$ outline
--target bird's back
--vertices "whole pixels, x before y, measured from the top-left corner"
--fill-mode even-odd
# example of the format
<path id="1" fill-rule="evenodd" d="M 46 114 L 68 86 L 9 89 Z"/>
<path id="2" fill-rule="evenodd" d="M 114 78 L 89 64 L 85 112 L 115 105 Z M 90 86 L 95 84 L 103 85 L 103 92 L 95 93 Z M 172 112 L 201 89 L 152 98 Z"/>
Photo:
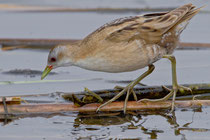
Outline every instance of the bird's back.
<path id="1" fill-rule="evenodd" d="M 196 14 L 200 11 L 201 8 L 195 9 L 195 6 L 191 4 L 187 4 L 169 12 L 161 13 L 156 13 L 137 16 L 134 16 L 117 19 L 111 22 L 104 25 L 86 37 L 83 41 L 83 43 L 97 42 L 106 41 L 114 42 L 115 43 L 124 41 L 128 41 L 134 38 L 138 38 L 143 39 L 148 43 L 159 43 L 164 35 L 165 34 L 170 31 L 175 31 L 177 36 L 178 35 L 179 35 L 185 27 L 190 19 Z M 178 26 L 182 23 L 182 27 Z"/>
<path id="2" fill-rule="evenodd" d="M 95 57 L 97 58 L 94 60 L 100 60 L 105 64 L 107 61 L 107 68 L 116 67 L 117 69 L 112 71 L 120 72 L 123 71 L 129 71 L 141 68 L 146 66 L 160 59 L 163 55 L 172 53 L 178 44 L 179 40 L 179 36 L 184 29 L 187 25 L 190 19 L 199 12 L 201 8 L 196 9 L 192 4 L 187 4 L 180 7 L 169 12 L 161 13 L 156 13 L 137 16 L 122 18 L 118 19 L 106 24 L 95 31 L 89 35 L 81 42 L 80 46 L 83 50 L 79 55 L 84 57 L 81 59 L 90 58 L 92 63 Z M 101 69 L 94 69 L 103 71 L 103 65 Z M 94 66 L 97 65 L 98 62 L 95 62 Z M 122 59 L 124 57 L 127 59 Z M 85 64 L 88 62 L 84 62 Z"/>

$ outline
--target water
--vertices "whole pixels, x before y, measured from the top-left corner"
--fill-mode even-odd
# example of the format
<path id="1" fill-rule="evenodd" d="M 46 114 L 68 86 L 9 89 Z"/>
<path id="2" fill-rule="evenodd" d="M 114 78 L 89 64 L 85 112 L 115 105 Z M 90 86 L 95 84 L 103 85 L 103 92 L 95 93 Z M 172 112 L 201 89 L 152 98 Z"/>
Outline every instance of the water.
<path id="1" fill-rule="evenodd" d="M 135 139 L 209 139 L 210 133 L 210 129 L 208 120 L 210 116 L 210 108 L 206 107 L 201 109 L 177 109 L 173 115 L 168 115 L 164 112 L 138 112 L 135 114 L 124 115 L 120 113 L 108 117 L 106 113 L 102 116 L 87 115 L 69 112 L 57 114 L 44 114 L 24 116 L 20 116 L 13 121 L 5 125 L 2 122 L 0 128 L 0 138 L 6 140 L 14 139 L 19 140 L 56 139 L 54 140 L 77 139 L 113 139 L 117 138 L 126 139 L 126 138 Z M 1 24 L 0 25 L 0 38 L 42 38 L 81 39 L 94 30 L 105 23 L 117 18 L 126 16 L 135 15 L 135 13 L 73 13 L 64 12 L 62 13 L 48 13 L 8 12 L 0 11 Z M 0 96 L 24 95 L 33 94 L 53 93 L 57 91 L 64 92 L 82 91 L 86 87 L 92 90 L 110 89 L 117 85 L 125 86 L 127 84 L 118 83 L 117 81 L 132 80 L 144 72 L 146 68 L 132 72 L 120 73 L 116 74 L 90 71 L 75 67 L 70 67 L 66 68 L 59 68 L 54 70 L 55 74 L 49 76 L 45 79 L 54 80 L 73 80 L 69 82 L 40 83 L 30 84 L 16 84 L 0 85 Z M 18 49 L 19 50 L 5 51 L 0 50 L 0 81 L 31 81 L 40 80 L 40 74 L 46 64 L 48 51 L 42 50 Z M 210 83 L 210 50 L 179 50 L 174 53 L 177 59 L 177 66 L 178 82 L 181 84 L 206 83 Z M 99 2 L 94 0 L 90 1 L 69 1 L 65 0 L 59 1 L 58 0 L 32 1 L 21 0 L 19 1 L 0 1 L 0 3 L 24 4 L 49 6 L 71 6 L 75 8 L 112 7 L 158 7 L 176 6 L 189 2 L 185 1 L 174 0 L 170 4 L 160 0 L 154 3 L 154 1 L 140 1 L 134 0 L 130 1 L 126 0 L 122 1 L 107 1 L 103 0 Z M 192 20 L 190 24 L 181 36 L 181 40 L 185 42 L 192 42 L 209 43 L 210 29 L 209 27 L 210 21 L 208 13 L 200 13 Z M 152 74 L 141 82 L 148 85 L 166 85 L 171 84 L 171 66 L 169 60 L 163 59 L 155 63 L 156 69 Z M 36 71 L 38 73 L 5 74 L 5 72 L 18 70 L 16 69 Z M 205 2 L 190 1 L 200 6 Z M 109 82 L 114 80 L 117 83 Z"/>
<path id="2" fill-rule="evenodd" d="M 128 138 L 133 139 L 194 139 L 192 140 L 201 139 L 209 139 L 209 132 L 210 132 L 208 119 L 210 116 L 209 112 L 209 108 L 203 108 L 202 110 L 198 109 L 199 110 L 178 110 L 172 115 L 167 115 L 162 112 L 140 112 L 135 115 L 127 115 L 125 116 L 121 114 L 110 117 L 104 116 L 99 117 L 97 116 L 87 116 L 79 114 L 66 113 L 59 115 L 54 116 L 36 117 L 23 118 L 12 122 L 4 126 L 0 127 L 1 131 L 1 138 L 7 140 L 11 139 L 24 140 L 31 139 L 29 140 L 46 139 L 58 140 L 73 139 L 124 139 Z"/>

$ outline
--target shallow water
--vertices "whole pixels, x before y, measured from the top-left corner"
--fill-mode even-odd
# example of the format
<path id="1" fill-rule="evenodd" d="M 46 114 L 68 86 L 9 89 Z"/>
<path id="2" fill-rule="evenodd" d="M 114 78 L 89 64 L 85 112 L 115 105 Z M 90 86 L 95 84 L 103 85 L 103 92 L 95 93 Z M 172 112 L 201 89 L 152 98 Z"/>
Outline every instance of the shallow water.
<path id="1" fill-rule="evenodd" d="M 35 94 L 50 93 L 58 91 L 66 92 L 73 91 L 82 91 L 86 87 L 92 90 L 107 89 L 113 88 L 116 84 L 119 85 L 118 83 L 108 82 L 111 81 L 117 81 L 132 80 L 148 69 L 146 68 L 132 72 L 120 73 L 111 73 L 97 72 L 85 70 L 77 67 L 68 67 L 64 68 L 60 68 L 53 70 L 58 74 L 48 75 L 46 80 L 72 80 L 72 82 L 60 82 L 50 83 L 42 84 L 44 83 L 26 84 L 16 84 L 0 85 L 1 91 L 1 96 L 19 95 L 28 94 Z M 44 51 L 19 50 L 7 51 L 6 52 L 0 51 L 0 60 L 7 60 L 0 63 L 1 72 L 0 73 L 1 81 L 31 81 L 40 80 L 41 74 L 46 64 L 48 52 Z M 174 53 L 177 59 L 177 66 L 178 80 L 180 84 L 191 83 L 209 83 L 210 75 L 210 62 L 209 64 L 210 56 L 210 50 L 189 50 L 181 51 L 179 50 Z M 171 84 L 171 66 L 169 61 L 165 59 L 161 59 L 161 60 L 155 63 L 156 69 L 152 74 L 141 82 L 148 85 L 167 85 Z M 33 70 L 40 71 L 40 73 L 35 75 L 26 73 L 25 74 L 5 74 L 5 72 L 16 69 L 28 69 Z"/>
<path id="2" fill-rule="evenodd" d="M 138 112 L 132 115 L 114 114 L 110 116 L 105 115 L 101 116 L 87 115 L 75 113 L 45 114 L 22 116 L 5 125 L 2 122 L 0 128 L 0 138 L 6 140 L 26 140 L 49 139 L 53 140 L 74 139 L 113 139 L 117 138 L 144 139 L 205 139 L 209 139 L 210 135 L 209 115 L 210 107 L 193 109 L 177 109 L 173 115 L 169 115 L 165 112 Z M 48 52 L 44 50 L 16 49 L 18 50 L 6 51 L 0 50 L 0 92 L 0 96 L 6 96 L 36 94 L 63 92 L 81 91 L 86 87 L 92 90 L 110 89 L 117 85 L 125 86 L 127 84 L 118 82 L 123 81 L 132 80 L 144 72 L 147 68 L 136 71 L 116 74 L 90 71 L 75 67 L 61 68 L 56 69 L 54 74 L 48 76 L 45 80 L 72 80 L 68 82 L 7 84 L 5 85 L 1 84 L 4 81 L 33 81 L 40 80 L 41 72 L 45 68 Z M 136 14 L 134 13 L 70 13 L 66 12 L 62 13 L 46 13 L 6 12 L 0 11 L 1 22 L 0 27 L 0 38 L 44 38 L 81 39 L 101 25 L 116 18 Z M 177 59 L 177 67 L 178 81 L 180 84 L 203 83 L 210 83 L 210 49 L 204 50 L 179 50 L 174 53 Z M 155 7 L 162 6 L 178 6 L 189 1 L 174 1 L 169 4 L 159 0 L 155 3 L 152 1 L 138 1 L 134 0 L 130 1 L 126 0 L 122 1 L 117 0 L 112 3 L 104 0 L 99 2 L 93 0 L 88 2 L 84 1 L 79 2 L 63 0 L 61 1 L 54 0 L 50 1 L 44 1 L 46 6 L 70 6 L 82 8 L 85 7 L 116 7 L 137 7 L 138 2 L 143 7 L 148 6 Z M 210 35 L 210 21 L 208 13 L 202 13 L 197 15 L 183 33 L 181 39 L 185 42 L 193 42 L 210 43 L 209 37 Z M 171 66 L 169 60 L 163 59 L 155 63 L 156 69 L 151 75 L 141 82 L 148 85 L 167 85 L 171 84 Z M 42 5 L 43 0 L 33 0 L 29 3 L 25 0 L 11 1 L 9 2 L 15 4 L 21 4 Z M 50 101 L 55 99 L 47 96 L 47 98 L 39 98 L 39 100 Z M 204 4 L 197 1 L 191 1 L 199 6 Z M 8 1 L 2 1 L 2 3 L 8 3 Z"/>
<path id="3" fill-rule="evenodd" d="M 167 115 L 163 112 L 139 112 L 134 115 L 122 115 L 122 114 L 106 117 L 108 116 L 98 116 L 69 113 L 65 113 L 57 115 L 47 115 L 40 117 L 36 116 L 18 119 L 4 126 L 0 127 L 1 133 L 1 138 L 7 140 L 11 139 L 24 140 L 28 139 L 32 140 L 43 139 L 51 139 L 55 140 L 60 139 L 62 140 L 67 139 L 116 139 L 114 138 L 123 139 L 127 138 L 132 139 L 195 139 L 193 140 L 202 139 L 209 139 L 210 128 L 209 127 L 209 121 L 206 119 L 210 117 L 209 108 L 203 108 L 201 109 L 178 110 L 172 115 Z"/>

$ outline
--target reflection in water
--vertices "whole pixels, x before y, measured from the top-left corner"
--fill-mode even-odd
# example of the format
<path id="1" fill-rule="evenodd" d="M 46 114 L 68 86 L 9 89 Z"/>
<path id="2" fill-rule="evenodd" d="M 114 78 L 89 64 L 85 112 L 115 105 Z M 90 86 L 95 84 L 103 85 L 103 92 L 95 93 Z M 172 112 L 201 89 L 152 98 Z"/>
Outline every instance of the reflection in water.
<path id="1" fill-rule="evenodd" d="M 169 115 L 165 112 L 127 112 L 130 114 L 124 115 L 123 113 L 119 113 L 99 114 L 94 114 L 90 115 L 84 114 L 78 114 L 77 118 L 75 119 L 74 126 L 76 128 L 78 128 L 83 125 L 95 125 L 106 126 L 119 125 L 121 129 L 121 132 L 124 132 L 130 129 L 136 129 L 141 130 L 144 134 L 148 135 L 150 139 L 157 139 L 158 134 L 160 133 L 164 133 L 164 130 L 162 130 L 147 128 L 146 124 L 144 127 L 144 123 L 148 121 L 147 116 L 153 115 L 158 116 L 160 116 L 166 119 L 169 124 L 175 128 L 176 128 L 179 126 L 177 122 L 176 121 L 176 117 L 174 112 L 172 115 Z M 92 130 L 96 130 L 98 128 L 92 128 Z M 78 129 L 77 129 L 78 131 L 80 130 Z"/>
<path id="2" fill-rule="evenodd" d="M 31 77 L 40 76 L 42 75 L 42 71 L 37 70 L 25 69 L 15 69 L 11 70 L 2 72 L 2 74 L 13 75 L 17 76 L 18 75 L 22 75 Z M 53 75 L 58 74 L 56 72 L 52 72 L 51 75 Z"/>
<path id="3" fill-rule="evenodd" d="M 133 118 L 133 116 L 129 114 L 125 115 L 123 113 L 119 112 L 117 113 L 113 113 L 97 114 L 91 114 L 93 115 L 89 114 L 88 115 L 86 114 L 78 114 L 77 118 L 75 120 L 74 125 L 75 127 L 79 127 L 81 125 L 99 125 L 104 126 L 117 125 L 121 125 L 128 122 L 132 122 L 131 121 Z M 137 118 L 139 119 L 142 117 Z"/>
<path id="4" fill-rule="evenodd" d="M 9 118 L 8 117 L 4 115 L 0 115 L 0 124 L 5 125 L 6 125 L 13 121 L 13 119 Z"/>
<path id="5" fill-rule="evenodd" d="M 21 120 L 29 118 L 31 119 L 42 118 L 49 121 L 52 119 L 52 123 L 56 127 L 59 125 L 64 126 L 68 126 L 63 131 L 65 135 L 79 139 L 83 139 L 116 138 L 120 138 L 145 139 L 143 138 L 156 139 L 161 138 L 162 135 L 167 136 L 173 136 L 180 137 L 183 139 L 187 139 L 186 134 L 190 132 L 195 132 L 199 133 L 204 132 L 210 132 L 210 129 L 206 128 L 197 128 L 192 124 L 199 121 L 195 116 L 203 113 L 201 109 L 191 109 L 187 110 L 178 110 L 171 114 L 165 111 L 151 111 L 153 112 L 143 111 L 129 112 L 125 115 L 121 112 L 117 112 L 101 113 L 97 114 L 93 113 L 86 114 L 80 113 L 76 113 L 68 112 L 52 114 L 53 113 L 45 114 L 16 115 L 6 123 L 5 122 L 4 115 L 0 115 L 2 127 L 13 124 L 12 121 L 16 120 L 16 123 Z M 187 113 L 186 122 L 184 123 L 179 123 L 184 121 L 182 117 Z M 62 127 L 58 129 L 62 129 Z M 57 120 L 54 119 L 57 118 Z"/>

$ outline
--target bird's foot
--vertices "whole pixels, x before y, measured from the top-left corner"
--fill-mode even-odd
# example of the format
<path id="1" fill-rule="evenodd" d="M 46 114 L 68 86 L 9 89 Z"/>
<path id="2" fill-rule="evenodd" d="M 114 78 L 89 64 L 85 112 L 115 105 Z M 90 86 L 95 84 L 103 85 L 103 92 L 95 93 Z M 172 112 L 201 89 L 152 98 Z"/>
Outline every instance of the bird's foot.
<path id="1" fill-rule="evenodd" d="M 186 91 L 191 92 L 192 94 L 192 89 L 191 88 L 179 85 L 178 86 L 178 90 L 182 93 Z"/>
<path id="2" fill-rule="evenodd" d="M 131 82 L 128 86 L 124 87 L 118 86 L 115 87 L 115 89 L 121 89 L 123 90 L 118 93 L 118 94 L 108 101 L 101 105 L 97 108 L 97 112 L 100 111 L 101 108 L 112 102 L 116 100 L 125 93 L 126 93 L 126 96 L 123 109 L 124 113 L 126 113 L 126 109 L 129 96 L 132 92 L 133 95 L 135 100 L 137 101 L 137 97 L 135 92 L 134 92 L 132 83 L 134 82 Z"/>
<path id="3" fill-rule="evenodd" d="M 182 92 L 180 93 L 187 91 L 191 92 L 192 94 L 192 92 L 191 88 L 179 85 L 178 86 L 178 91 Z M 167 91 L 171 92 L 171 89 L 163 85 L 162 88 Z"/>
<path id="4" fill-rule="evenodd" d="M 133 95 L 135 101 L 137 101 L 138 100 L 135 92 L 134 92 L 133 88 L 130 88 L 130 91 Z M 114 89 L 120 90 L 124 90 L 126 87 L 119 86 L 115 86 Z M 125 90 L 125 92 L 126 92 L 126 91 Z"/>
<path id="5" fill-rule="evenodd" d="M 166 91 L 169 91 L 170 93 L 171 89 L 163 85 L 162 84 L 162 88 Z"/>
<path id="6" fill-rule="evenodd" d="M 166 101 L 172 96 L 173 96 L 172 101 L 170 114 L 171 113 L 174 111 L 175 107 L 175 102 L 176 94 L 178 91 L 183 92 L 187 91 L 192 92 L 192 90 L 190 88 L 178 85 L 177 86 L 173 86 L 173 87 L 172 89 L 166 88 L 168 87 L 163 86 L 163 88 L 170 91 L 170 93 L 164 97 L 160 99 L 142 99 L 137 102 L 159 102 Z"/>
<path id="7" fill-rule="evenodd" d="M 127 102 L 130 94 L 132 93 L 134 97 L 134 98 L 137 102 L 137 98 L 136 94 L 133 89 L 135 85 L 136 85 L 144 78 L 150 74 L 151 74 L 155 67 L 153 66 L 155 65 L 149 65 L 148 68 L 149 69 L 136 79 L 130 83 L 124 88 L 119 86 L 115 87 L 118 88 L 119 90 L 119 88 L 123 90 L 121 91 L 115 96 L 111 99 L 98 107 L 96 111 L 99 112 L 102 107 L 116 100 L 125 93 L 127 93 L 124 104 L 124 108 L 123 109 L 125 114 L 126 112 Z"/>

